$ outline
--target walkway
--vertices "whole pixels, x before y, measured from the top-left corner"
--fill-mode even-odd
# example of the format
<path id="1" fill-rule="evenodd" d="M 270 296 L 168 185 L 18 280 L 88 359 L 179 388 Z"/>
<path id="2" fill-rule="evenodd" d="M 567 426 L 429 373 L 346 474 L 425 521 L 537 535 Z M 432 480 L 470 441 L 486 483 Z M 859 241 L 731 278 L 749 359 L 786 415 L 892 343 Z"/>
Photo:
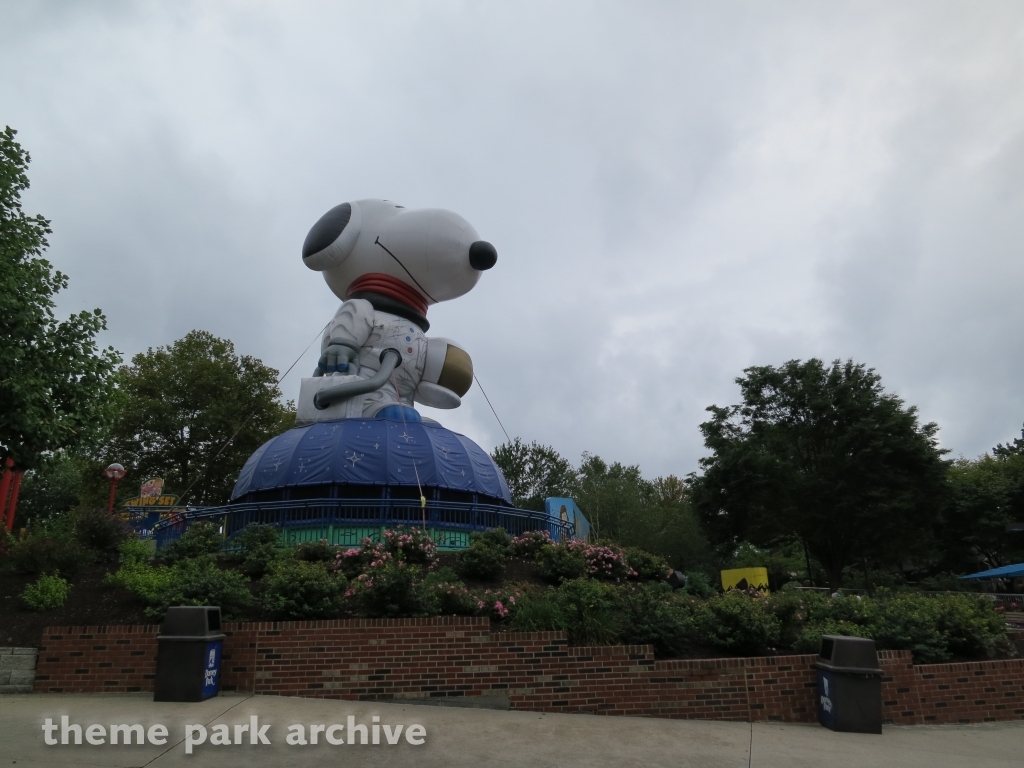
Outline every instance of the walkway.
<path id="1" fill-rule="evenodd" d="M 150 694 L 103 695 L 35 694 L 0 696 L 0 767 L 43 768 L 50 766 L 209 766 L 232 768 L 314 766 L 415 766 L 421 768 L 500 766 L 618 768 L 637 765 L 646 768 L 804 768 L 863 768 L 871 766 L 910 768 L 991 768 L 1021 765 L 1024 722 L 969 726 L 887 727 L 881 736 L 833 733 L 817 726 L 686 721 L 568 715 L 239 695 L 225 695 L 200 704 L 153 703 Z M 41 725 L 48 716 L 59 725 L 62 714 L 84 727 L 93 724 L 165 724 L 171 733 L 166 745 L 44 746 Z M 319 732 L 318 745 L 290 746 L 284 742 L 291 724 L 310 724 L 346 724 L 349 715 L 371 727 L 373 715 L 389 726 L 420 724 L 426 728 L 425 744 L 414 747 L 400 734 L 400 744 L 390 747 L 382 730 L 379 744 L 331 746 Z M 227 724 L 231 739 L 235 725 L 248 724 L 255 715 L 271 745 L 251 746 L 247 731 L 239 734 L 246 743 L 236 746 L 194 745 L 192 755 L 185 755 L 184 724 L 203 724 L 211 738 L 216 724 Z M 332 733 L 334 738 L 345 738 L 346 729 Z"/>

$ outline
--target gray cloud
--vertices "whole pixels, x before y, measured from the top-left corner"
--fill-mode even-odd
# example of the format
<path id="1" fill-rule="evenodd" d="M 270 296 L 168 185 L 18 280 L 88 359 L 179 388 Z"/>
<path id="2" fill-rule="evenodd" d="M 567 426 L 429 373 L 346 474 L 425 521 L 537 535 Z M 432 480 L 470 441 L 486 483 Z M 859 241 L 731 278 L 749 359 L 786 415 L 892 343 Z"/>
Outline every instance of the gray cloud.
<path id="1" fill-rule="evenodd" d="M 106 341 L 130 355 L 200 327 L 234 339 L 240 350 L 286 369 L 332 314 L 338 301 L 297 256 L 306 230 L 325 210 L 343 200 L 374 196 L 457 210 L 499 248 L 499 264 L 470 295 L 430 311 L 434 332 L 458 339 L 471 351 L 481 380 L 510 433 L 550 443 L 572 458 L 587 450 L 661 474 L 690 472 L 703 452 L 697 427 L 708 404 L 736 401 L 734 379 L 744 367 L 801 357 L 854 358 L 877 368 L 887 386 L 941 425 L 943 444 L 971 456 L 1015 435 L 1024 417 L 1022 172 L 1024 168 L 1024 13 L 1017 3 L 737 4 L 450 3 L 332 4 L 326 3 L 7 4 L 1 9 L 0 120 L 17 128 L 33 159 L 28 207 L 53 219 L 51 259 L 73 279 L 60 310 L 101 306 L 111 321 Z M 504 437 L 475 388 L 460 410 L 433 415 L 489 448 Z M 283 387 L 290 398 L 315 360 L 309 353 Z"/>

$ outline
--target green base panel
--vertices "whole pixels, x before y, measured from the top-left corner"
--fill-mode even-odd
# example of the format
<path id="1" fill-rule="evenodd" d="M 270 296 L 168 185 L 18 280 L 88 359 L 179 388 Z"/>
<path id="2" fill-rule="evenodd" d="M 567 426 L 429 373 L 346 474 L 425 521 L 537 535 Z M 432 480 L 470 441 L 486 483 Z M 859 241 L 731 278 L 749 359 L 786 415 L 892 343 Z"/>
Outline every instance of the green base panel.
<path id="1" fill-rule="evenodd" d="M 289 527 L 281 531 L 281 541 L 286 544 L 295 545 L 305 542 L 325 540 L 331 545 L 357 547 L 367 538 L 375 542 L 381 540 L 384 528 L 380 527 L 367 527 L 319 526 L 306 528 L 300 527 Z M 441 528 L 430 528 L 429 533 L 441 551 L 452 551 L 466 548 L 469 544 L 469 532 L 460 530 L 448 530 Z"/>

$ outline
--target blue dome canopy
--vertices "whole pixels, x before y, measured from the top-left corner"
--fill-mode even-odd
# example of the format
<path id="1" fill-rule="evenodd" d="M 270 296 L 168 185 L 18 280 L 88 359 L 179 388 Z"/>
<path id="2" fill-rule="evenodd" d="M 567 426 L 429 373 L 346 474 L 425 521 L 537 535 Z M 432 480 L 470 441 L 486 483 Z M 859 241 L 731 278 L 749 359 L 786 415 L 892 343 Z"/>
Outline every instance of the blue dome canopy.
<path id="1" fill-rule="evenodd" d="M 421 487 L 474 493 L 511 505 L 511 496 L 506 480 L 490 456 L 471 440 L 436 423 L 373 418 L 320 422 L 292 429 L 268 441 L 253 453 L 241 471 L 231 496 L 232 502 L 254 492 L 323 485 L 383 486 L 417 486 L 417 475 Z"/>

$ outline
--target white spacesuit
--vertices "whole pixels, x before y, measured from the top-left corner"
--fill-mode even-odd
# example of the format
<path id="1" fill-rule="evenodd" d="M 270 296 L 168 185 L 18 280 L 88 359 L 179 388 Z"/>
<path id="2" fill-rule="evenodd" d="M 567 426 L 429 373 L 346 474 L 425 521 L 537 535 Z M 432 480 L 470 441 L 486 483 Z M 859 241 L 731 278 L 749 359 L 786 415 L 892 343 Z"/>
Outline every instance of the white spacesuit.
<path id="1" fill-rule="evenodd" d="M 296 425 L 343 418 L 368 418 L 383 414 L 418 420 L 412 402 L 439 408 L 457 408 L 473 380 L 472 362 L 468 354 L 449 339 L 426 337 L 428 305 L 463 295 L 477 283 L 480 272 L 493 266 L 498 255 L 492 245 L 479 239 L 475 230 L 457 214 L 439 209 L 407 210 L 388 201 L 364 200 L 338 206 L 323 216 L 311 230 L 304 243 L 303 258 L 308 267 L 323 272 L 328 285 L 344 301 L 323 335 L 320 363 L 312 378 L 303 379 Z"/>

